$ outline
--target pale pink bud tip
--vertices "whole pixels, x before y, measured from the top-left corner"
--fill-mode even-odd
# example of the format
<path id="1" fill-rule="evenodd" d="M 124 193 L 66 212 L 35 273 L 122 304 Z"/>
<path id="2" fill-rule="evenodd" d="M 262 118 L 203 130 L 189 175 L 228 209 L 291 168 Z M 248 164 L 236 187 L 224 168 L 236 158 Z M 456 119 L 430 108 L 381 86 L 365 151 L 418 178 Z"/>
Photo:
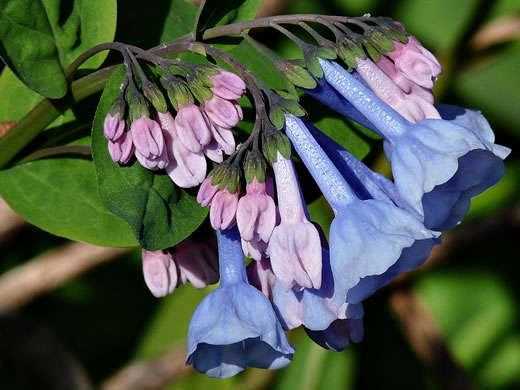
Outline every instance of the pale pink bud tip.
<path id="1" fill-rule="evenodd" d="M 136 149 L 144 158 L 152 158 L 161 156 L 164 149 L 164 140 L 162 130 L 157 122 L 143 115 L 138 119 L 133 121 L 131 125 L 132 138 Z"/>
<path id="2" fill-rule="evenodd" d="M 266 243 L 268 242 L 275 225 L 276 219 L 276 209 L 273 198 L 266 194 L 266 182 L 260 184 L 255 177 L 252 183 L 247 185 L 247 195 L 241 198 L 238 204 L 237 215 L 237 223 L 242 237 L 245 241 L 260 240 Z"/>
<path id="3" fill-rule="evenodd" d="M 205 102 L 205 111 L 209 119 L 216 125 L 229 129 L 235 127 L 243 117 L 242 109 L 238 103 L 224 99 L 214 95 L 212 99 Z"/>
<path id="4" fill-rule="evenodd" d="M 113 161 L 122 164 L 126 164 L 131 158 L 134 152 L 134 146 L 132 141 L 132 137 L 130 132 L 123 132 L 123 134 L 114 141 L 108 140 L 108 150 L 111 157 Z"/>
<path id="5" fill-rule="evenodd" d="M 235 224 L 236 220 L 236 214 L 239 198 L 238 192 L 232 194 L 228 192 L 227 188 L 218 192 L 213 198 L 210 211 L 210 220 L 212 227 L 216 230 L 224 230 L 229 228 Z"/>
<path id="6" fill-rule="evenodd" d="M 438 61 L 432 53 L 423 47 L 417 39 L 412 36 L 408 36 L 409 41 L 406 45 L 395 41 L 396 50 L 387 54 L 394 62 L 396 69 L 402 73 L 407 78 L 422 87 L 432 89 L 437 78 L 442 72 L 442 68 Z"/>
<path id="7" fill-rule="evenodd" d="M 212 92 L 216 95 L 224 99 L 229 100 L 236 100 L 240 98 L 244 93 L 246 88 L 246 84 L 240 77 L 233 73 L 226 71 L 222 69 L 219 69 L 220 73 L 221 74 L 210 76 L 210 78 L 213 83 Z"/>
<path id="8" fill-rule="evenodd" d="M 115 141 L 122 135 L 125 129 L 125 121 L 120 119 L 120 114 L 118 113 L 113 117 L 110 113 L 105 117 L 104 124 L 104 135 L 108 140 Z"/>
<path id="9" fill-rule="evenodd" d="M 213 198 L 219 189 L 219 185 L 212 185 L 211 182 L 213 178 L 212 175 L 204 180 L 201 186 L 197 195 L 197 201 L 202 207 L 206 207 L 210 206 Z"/>
<path id="10" fill-rule="evenodd" d="M 162 297 L 172 293 L 177 285 L 178 278 L 176 266 L 172 255 L 161 251 L 149 252 L 151 251 L 142 250 L 143 270 L 144 278 L 148 287 L 154 296 L 158 297 Z"/>
<path id="11" fill-rule="evenodd" d="M 209 144 L 211 140 L 211 133 L 209 128 L 209 124 L 200 107 L 191 102 L 186 106 L 180 105 L 178 113 L 175 119 L 175 123 L 178 136 L 180 140 L 188 150 L 194 153 L 198 153 L 202 151 L 204 146 Z"/>

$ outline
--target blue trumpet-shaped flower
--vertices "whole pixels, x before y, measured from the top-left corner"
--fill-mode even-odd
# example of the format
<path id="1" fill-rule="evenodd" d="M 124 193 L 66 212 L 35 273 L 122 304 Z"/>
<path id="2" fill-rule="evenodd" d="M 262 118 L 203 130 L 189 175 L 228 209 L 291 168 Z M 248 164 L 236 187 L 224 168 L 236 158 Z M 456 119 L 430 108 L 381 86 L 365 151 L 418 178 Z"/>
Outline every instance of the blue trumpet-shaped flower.
<path id="1" fill-rule="evenodd" d="M 330 262 L 337 291 L 341 292 L 348 303 L 357 303 L 374 292 L 379 287 L 379 283 L 362 283 L 360 289 L 353 295 L 350 291 L 366 278 L 380 276 L 387 283 L 386 274 L 394 266 L 399 269 L 401 262 L 409 263 L 412 257 L 414 264 L 418 265 L 425 261 L 434 245 L 438 243 L 439 233 L 431 231 L 424 226 L 421 221 L 408 212 L 390 203 L 373 199 L 360 199 L 312 136 L 302 121 L 298 118 L 287 114 L 285 124 L 285 130 L 295 149 L 315 180 L 334 211 L 335 217 L 331 225 L 330 236 Z"/>
<path id="2" fill-rule="evenodd" d="M 192 364 L 199 371 L 211 377 L 226 378 L 234 375 L 249 366 L 268 369 L 278 369 L 290 364 L 295 349 L 287 340 L 269 300 L 260 292 L 248 283 L 239 233 L 236 226 L 231 229 L 218 232 L 220 278 L 221 282 L 220 287 L 208 295 L 197 308 L 190 322 L 188 334 L 188 345 L 187 364 Z"/>
<path id="3" fill-rule="evenodd" d="M 319 331 L 312 330 L 305 328 L 306 332 L 311 339 L 319 345 L 327 349 L 339 352 L 348 347 L 351 341 L 357 343 L 362 341 L 364 334 L 363 319 L 340 319 L 333 322 L 327 329 Z"/>
<path id="4" fill-rule="evenodd" d="M 510 150 L 494 143 L 494 136 L 485 119 L 478 112 L 456 109 L 444 109 L 444 117 L 450 119 L 426 119 L 412 124 L 383 102 L 368 88 L 351 74 L 336 63 L 319 59 L 327 82 L 347 100 L 378 129 L 378 133 L 385 138 L 385 152 L 391 164 L 395 183 L 400 195 L 416 213 L 423 217 L 425 226 L 431 229 L 442 231 L 450 229 L 460 223 L 469 209 L 471 198 L 493 185 L 504 175 L 504 165 L 502 160 L 509 154 Z"/>

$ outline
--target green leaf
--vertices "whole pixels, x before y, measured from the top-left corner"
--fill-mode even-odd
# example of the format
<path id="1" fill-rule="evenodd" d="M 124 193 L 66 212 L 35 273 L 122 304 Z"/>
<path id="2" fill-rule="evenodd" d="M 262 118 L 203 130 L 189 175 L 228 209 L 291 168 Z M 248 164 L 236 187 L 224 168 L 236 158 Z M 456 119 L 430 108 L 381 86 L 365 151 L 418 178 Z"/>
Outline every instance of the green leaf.
<path id="1" fill-rule="evenodd" d="M 124 78 L 124 68 L 120 67 L 109 80 L 99 103 L 94 120 L 92 130 L 92 138 L 93 156 L 96 169 L 99 190 L 102 201 L 111 212 L 125 220 L 132 228 L 138 241 L 143 248 L 150 250 L 157 250 L 175 245 L 190 235 L 203 221 L 207 214 L 207 209 L 200 207 L 197 202 L 193 190 L 189 192 L 176 186 L 166 174 L 158 172 L 153 172 L 143 167 L 136 161 L 127 166 L 120 166 L 111 160 L 107 147 L 107 141 L 103 135 L 103 123 L 110 107 L 119 94 L 119 87 Z"/>
<path id="2" fill-rule="evenodd" d="M 110 213 L 102 204 L 97 191 L 94 167 L 92 161 L 87 158 L 76 158 L 67 156 L 43 159 L 19 165 L 6 170 L 0 171 L 0 194 L 15 211 L 31 223 L 53 234 L 75 240 L 105 246 L 135 246 L 136 242 L 131 231 L 126 224 Z M 86 137 L 74 144 L 88 145 L 90 137 Z"/>
<path id="3" fill-rule="evenodd" d="M 41 94 L 51 98 L 60 98 L 64 96 L 67 90 L 67 83 L 61 63 L 52 28 L 47 17 L 46 11 L 41 1 L 37 0 L 0 0 L 0 55 L 6 63 L 24 83 Z"/>
<path id="4" fill-rule="evenodd" d="M 15 74 L 29 87 L 39 93 L 50 98 L 62 98 L 68 89 L 63 69 L 74 60 L 79 54 L 98 43 L 113 40 L 116 23 L 116 0 L 77 0 L 72 3 L 59 0 L 0 0 L 0 55 Z M 85 63 L 84 67 L 96 68 L 105 60 L 107 53 L 100 53 Z"/>
<path id="5" fill-rule="evenodd" d="M 200 5 L 195 24 L 194 31 L 197 38 L 201 38 L 202 34 L 205 30 L 213 27 L 245 21 L 254 19 L 262 0 L 204 0 Z"/>

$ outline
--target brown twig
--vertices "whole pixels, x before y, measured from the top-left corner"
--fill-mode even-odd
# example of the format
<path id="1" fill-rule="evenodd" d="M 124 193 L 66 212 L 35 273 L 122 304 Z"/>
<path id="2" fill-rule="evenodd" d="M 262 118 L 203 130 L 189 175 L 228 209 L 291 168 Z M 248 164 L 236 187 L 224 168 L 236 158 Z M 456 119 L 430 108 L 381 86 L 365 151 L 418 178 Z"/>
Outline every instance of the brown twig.
<path id="1" fill-rule="evenodd" d="M 24 219 L 14 212 L 4 200 L 0 197 L 0 245 L 6 242 L 23 227 L 27 225 Z"/>
<path id="2" fill-rule="evenodd" d="M 153 359 L 134 362 L 124 367 L 118 371 L 112 376 L 104 381 L 100 386 L 100 390 L 147 390 L 162 389 L 168 384 L 185 376 L 193 372 L 193 368 L 184 364 L 186 353 L 185 347 L 175 346 L 161 356 Z"/>
<path id="3" fill-rule="evenodd" d="M 84 243 L 71 242 L 44 254 L 22 265 L 16 267 L 0 276 L 0 311 L 13 309 L 25 304 L 39 295 L 52 290 L 94 267 L 127 253 L 130 249 L 126 248 L 107 248 Z"/>
<path id="4" fill-rule="evenodd" d="M 428 369 L 432 372 L 440 387 L 444 389 L 463 390 L 475 388 L 468 376 L 453 358 L 442 333 L 433 316 L 419 297 L 412 290 L 403 288 L 393 293 L 390 297 L 389 301 L 390 307 L 408 341 L 415 352 Z"/>

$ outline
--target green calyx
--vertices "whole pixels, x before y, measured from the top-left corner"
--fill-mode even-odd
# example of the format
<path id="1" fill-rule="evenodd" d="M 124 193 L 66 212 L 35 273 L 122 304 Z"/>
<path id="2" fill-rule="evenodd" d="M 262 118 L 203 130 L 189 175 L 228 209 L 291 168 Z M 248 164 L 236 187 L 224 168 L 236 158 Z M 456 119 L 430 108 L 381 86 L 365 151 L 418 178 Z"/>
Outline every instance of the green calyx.
<path id="1" fill-rule="evenodd" d="M 152 104 L 158 111 L 163 113 L 167 111 L 168 108 L 167 103 L 161 90 L 154 84 L 150 82 L 143 83 L 143 92 L 145 96 Z"/>
<path id="2" fill-rule="evenodd" d="M 214 186 L 219 185 L 219 190 L 221 191 L 227 188 L 228 192 L 233 194 L 240 190 L 241 172 L 239 168 L 232 166 L 225 162 L 212 169 L 214 170 L 207 177 L 212 177 L 211 184 Z"/>
<path id="3" fill-rule="evenodd" d="M 366 59 L 366 54 L 361 44 L 354 39 L 345 38 L 339 42 L 338 49 L 338 54 L 341 59 L 351 68 L 356 68 L 357 64 L 357 58 Z"/>
<path id="4" fill-rule="evenodd" d="M 247 153 L 243 167 L 245 179 L 247 184 L 250 184 L 256 176 L 258 182 L 262 183 L 265 182 L 267 164 L 265 160 L 262 156 L 258 151 L 253 151 Z"/>
<path id="5" fill-rule="evenodd" d="M 262 142 L 262 150 L 264 155 L 268 162 L 272 165 L 277 161 L 278 157 L 278 151 L 285 158 L 289 158 L 291 154 L 291 144 L 287 136 L 280 131 L 275 130 L 265 133 Z"/>
<path id="6" fill-rule="evenodd" d="M 160 81 L 162 85 L 165 89 L 167 91 L 168 97 L 173 107 L 178 111 L 179 105 L 185 106 L 194 99 L 188 87 L 185 82 L 177 78 L 171 78 L 167 79 L 161 78 Z"/>
<path id="7" fill-rule="evenodd" d="M 376 29 L 371 29 L 368 35 L 367 39 L 372 45 L 374 47 L 381 53 L 391 52 L 395 50 L 395 46 L 390 38 L 388 37 L 382 32 Z"/>
<path id="8" fill-rule="evenodd" d="M 213 96 L 213 94 L 208 86 L 204 84 L 204 83 L 199 77 L 193 77 L 188 83 L 188 87 L 194 97 L 198 101 L 203 105 L 206 100 L 210 100 Z"/>
<path id="9" fill-rule="evenodd" d="M 126 110 L 126 102 L 121 96 L 116 99 L 112 105 L 109 110 L 109 114 L 113 117 L 115 117 L 119 112 L 119 116 L 122 120 L 124 118 Z"/>
<path id="10" fill-rule="evenodd" d="M 271 96 L 269 96 L 269 118 L 272 123 L 275 127 L 278 130 L 282 129 L 284 124 L 285 118 L 285 114 L 292 114 L 299 117 L 306 115 L 306 112 L 300 104 L 296 101 L 292 99 L 282 97 L 278 95 L 274 94 Z"/>
<path id="11" fill-rule="evenodd" d="M 277 64 L 280 71 L 290 82 L 296 86 L 309 89 L 312 89 L 316 87 L 316 82 L 309 73 L 304 67 L 293 63 L 289 61 L 281 61 Z"/>
<path id="12" fill-rule="evenodd" d="M 309 45 L 303 50 L 303 54 L 306 67 L 315 77 L 319 78 L 323 78 L 323 70 L 319 64 L 318 57 L 331 60 L 336 59 L 337 55 L 335 51 L 329 48 L 323 47 L 315 47 Z"/>
<path id="13" fill-rule="evenodd" d="M 130 102 L 130 106 L 129 111 L 131 121 L 138 119 L 143 115 L 146 117 L 150 116 L 149 106 L 144 97 L 139 93 L 132 95 Z"/>

